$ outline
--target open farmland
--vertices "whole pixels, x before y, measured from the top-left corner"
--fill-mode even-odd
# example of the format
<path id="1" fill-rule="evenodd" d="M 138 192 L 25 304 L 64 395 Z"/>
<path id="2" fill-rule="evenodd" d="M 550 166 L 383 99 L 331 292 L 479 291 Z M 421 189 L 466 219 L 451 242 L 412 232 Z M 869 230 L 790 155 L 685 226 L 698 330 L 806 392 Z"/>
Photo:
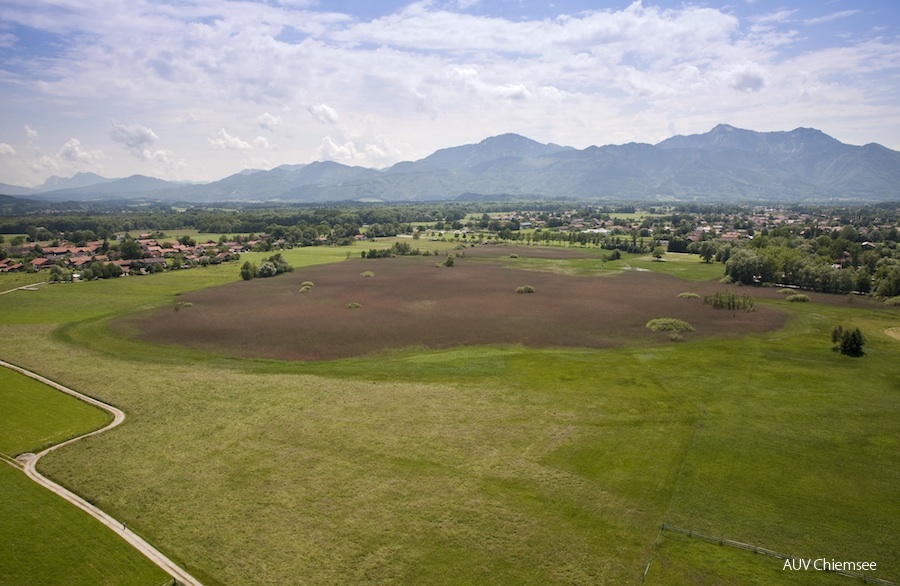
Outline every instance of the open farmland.
<path id="1" fill-rule="evenodd" d="M 883 332 L 900 325 L 898 310 L 846 297 L 811 294 L 812 303 L 790 304 L 773 289 L 737 289 L 765 299 L 753 314 L 715 311 L 696 299 L 678 299 L 677 292 L 714 292 L 723 286 L 630 270 L 606 277 L 579 275 L 584 251 L 518 249 L 519 259 L 487 248 L 467 250 L 453 268 L 435 268 L 435 257 L 342 261 L 275 277 L 196 290 L 223 275 L 196 271 L 60 286 L 2 297 L 4 357 L 125 409 L 130 419 L 120 428 L 49 455 L 40 469 L 119 517 L 209 585 L 238 583 L 637 584 L 650 562 L 645 584 L 843 584 L 848 579 L 814 572 L 783 573 L 782 561 L 658 531 L 662 521 L 800 556 L 877 561 L 877 577 L 898 580 L 897 536 L 900 532 L 900 398 L 900 343 Z M 293 344 L 264 334 L 277 331 L 278 319 L 258 322 L 274 300 L 342 317 L 351 333 L 362 334 L 387 322 L 364 323 L 367 314 L 423 299 L 437 301 L 428 312 L 408 311 L 419 321 L 432 320 L 440 303 L 459 303 L 434 328 L 453 331 L 452 317 L 465 318 L 492 282 L 507 303 L 490 306 L 510 321 L 523 312 L 531 318 L 512 344 L 480 333 L 505 321 L 486 312 L 468 323 L 480 336 L 451 347 L 376 330 L 372 340 L 394 340 L 392 346 L 367 342 L 351 358 L 313 361 L 232 358 L 247 348 Z M 250 337 L 254 344 L 214 343 L 187 351 L 173 335 L 162 345 L 132 337 L 157 319 L 185 320 L 214 308 L 214 296 L 244 300 L 231 306 L 234 320 L 255 314 L 223 339 Z M 534 321 L 545 311 L 562 313 L 580 286 L 595 300 L 610 297 L 605 313 L 564 322 L 580 336 L 606 326 L 611 343 L 568 343 L 561 327 L 557 342 L 542 348 Z M 830 330 L 836 324 L 859 326 L 867 337 L 866 356 L 855 360 L 831 352 Z M 651 317 L 684 318 L 698 328 L 678 344 L 643 327 Z M 516 286 L 534 285 L 534 295 L 515 294 Z M 297 292 L 306 279 L 316 283 L 308 294 Z M 57 309 L 51 314 L 39 311 L 49 299 Z M 528 346 L 521 344 L 522 331 L 536 336 Z M 529 270 L 515 269 L 515 260 L 528 260 Z M 293 250 L 295 267 L 308 251 Z M 298 347 L 318 341 L 296 337 Z M 230 321 L 210 311 L 220 325 Z"/>
<path id="2" fill-rule="evenodd" d="M 630 271 L 613 278 L 594 278 L 515 268 L 515 263 L 533 260 L 597 260 L 595 256 L 568 250 L 522 249 L 522 257 L 509 262 L 509 249 L 485 247 L 457 258 L 454 268 L 435 267 L 435 257 L 401 257 L 372 260 L 357 260 L 306 268 L 278 278 L 235 283 L 183 295 L 174 305 L 135 317 L 124 318 L 118 325 L 122 331 L 138 331 L 142 339 L 156 343 L 171 343 L 239 356 L 285 360 L 328 360 L 408 347 L 439 349 L 465 345 L 518 344 L 534 347 L 607 347 L 629 343 L 653 343 L 661 338 L 645 329 L 648 319 L 672 316 L 695 325 L 697 336 L 739 335 L 773 329 L 782 325 L 786 314 L 766 306 L 753 313 L 717 311 L 699 301 L 676 297 L 687 289 L 705 295 L 723 288 L 715 282 L 691 283 L 647 271 Z M 535 287 L 534 294 L 517 294 L 516 289 L 526 284 Z M 307 293 L 298 292 L 302 282 L 315 283 Z M 349 302 L 359 303 L 359 308 L 347 309 Z"/>

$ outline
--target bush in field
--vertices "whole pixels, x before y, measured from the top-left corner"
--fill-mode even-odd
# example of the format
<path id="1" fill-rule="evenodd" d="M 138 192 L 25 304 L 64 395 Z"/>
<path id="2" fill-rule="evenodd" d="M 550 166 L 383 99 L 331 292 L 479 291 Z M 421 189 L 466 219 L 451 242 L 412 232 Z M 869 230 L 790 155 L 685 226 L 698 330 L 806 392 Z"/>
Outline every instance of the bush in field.
<path id="1" fill-rule="evenodd" d="M 738 295 L 731 291 L 720 291 L 712 295 L 704 296 L 704 304 L 711 305 L 716 309 L 725 309 L 734 311 L 739 310 L 743 310 L 749 312 L 755 311 L 755 301 L 750 295 Z"/>
<path id="2" fill-rule="evenodd" d="M 832 330 L 831 338 L 832 343 L 836 345 L 841 354 L 853 357 L 859 357 L 864 355 L 863 351 L 864 339 L 859 328 L 849 329 L 845 329 L 839 325 Z"/>
<path id="3" fill-rule="evenodd" d="M 455 259 L 454 255 L 450 254 L 448 254 L 444 262 L 443 262 L 441 266 L 449 268 L 453 267 L 455 263 Z"/>
<path id="4" fill-rule="evenodd" d="M 346 308 L 351 309 L 361 308 L 363 306 L 359 303 L 355 302 L 350 302 L 346 304 Z"/>
<path id="5" fill-rule="evenodd" d="M 303 281 L 305 282 L 301 283 L 301 287 L 307 287 L 312 288 L 314 285 L 314 283 L 310 281 Z"/>
<path id="6" fill-rule="evenodd" d="M 261 278 L 267 278 L 272 277 L 278 274 L 277 268 L 275 264 L 269 261 L 262 261 L 257 269 L 257 276 Z"/>
<path id="7" fill-rule="evenodd" d="M 312 287 L 305 285 L 304 285 L 299 288 L 299 292 L 301 293 L 305 293 L 309 292 L 312 288 Z"/>
<path id="8" fill-rule="evenodd" d="M 678 298 L 693 299 L 698 299 L 700 298 L 699 294 L 698 294 L 691 292 L 684 292 L 677 295 Z"/>
<path id="9" fill-rule="evenodd" d="M 362 277 L 369 278 L 374 276 L 374 272 L 370 271 L 365 271 L 361 273 L 361 275 Z"/>
<path id="10" fill-rule="evenodd" d="M 282 273 L 293 271 L 293 267 L 283 259 L 281 253 L 278 253 L 264 260 L 257 266 L 248 261 L 243 264 L 240 273 L 242 280 L 250 280 L 257 277 L 263 278 L 275 276 Z"/>
<path id="11" fill-rule="evenodd" d="M 791 295 L 786 296 L 786 300 L 790 302 L 809 302 L 811 298 L 807 295 L 799 293 L 796 293 Z"/>
<path id="12" fill-rule="evenodd" d="M 516 292 L 521 294 L 528 293 L 532 293 L 536 292 L 534 287 L 529 285 L 524 285 L 526 286 L 521 286 L 516 289 Z"/>
<path id="13" fill-rule="evenodd" d="M 510 258 L 514 259 L 519 258 L 519 255 L 514 253 L 513 253 L 509 255 L 509 259 Z"/>
<path id="14" fill-rule="evenodd" d="M 240 275 L 243 280 L 250 280 L 257 277 L 257 266 L 249 261 L 246 261 L 241 268 Z"/>
<path id="15" fill-rule="evenodd" d="M 397 242 L 387 249 L 371 249 L 368 251 L 361 251 L 360 256 L 366 259 L 389 258 L 387 257 L 418 255 L 423 254 L 421 250 L 417 248 L 413 248 L 406 242 Z"/>
<path id="16" fill-rule="evenodd" d="M 648 321 L 645 327 L 655 332 L 672 332 L 677 333 L 694 331 L 694 327 L 689 323 L 679 319 L 671 318 L 659 318 Z"/>
<path id="17" fill-rule="evenodd" d="M 900 296 L 896 296 L 888 298 L 884 302 L 884 303 L 890 306 L 900 306 Z"/>
<path id="18" fill-rule="evenodd" d="M 795 294 L 797 291 L 793 289 L 780 289 L 779 291 L 778 289 L 778 294 L 787 295 Z"/>

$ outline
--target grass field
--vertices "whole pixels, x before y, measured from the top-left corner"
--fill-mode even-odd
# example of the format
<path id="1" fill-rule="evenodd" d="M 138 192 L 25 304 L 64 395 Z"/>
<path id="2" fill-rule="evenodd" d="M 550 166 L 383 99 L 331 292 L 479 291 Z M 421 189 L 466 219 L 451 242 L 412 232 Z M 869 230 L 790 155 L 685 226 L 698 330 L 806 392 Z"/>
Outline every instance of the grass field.
<path id="1" fill-rule="evenodd" d="M 0 540 L 4 544 L 0 553 L 0 584 L 83 585 L 106 584 L 163 585 L 167 578 L 166 574 L 126 543 L 94 519 L 27 478 L 24 473 L 5 462 L 0 462 Z M 109 420 L 106 413 L 11 370 L 0 368 L 0 453 L 10 458 L 20 453 L 39 450 L 102 426 Z"/>
<path id="2" fill-rule="evenodd" d="M 6 368 L 0 368 L 0 404 L 5 405 L 0 415 L 0 453 L 13 457 L 26 452 L 36 452 L 76 436 L 103 426 L 110 420 L 108 414 L 87 404 L 57 391 L 37 381 Z"/>
<path id="3" fill-rule="evenodd" d="M 238 278 L 234 264 L 230 273 L 191 271 L 99 283 L 106 291 L 66 286 L 0 296 L 0 335 L 5 341 L 4 357 L 124 408 L 130 420 L 115 433 L 89 439 L 48 457 L 41 469 L 129 524 L 207 584 L 255 583 L 356 583 L 637 584 L 651 559 L 646 584 L 814 584 L 841 583 L 819 573 L 784 573 L 778 560 L 658 532 L 661 521 L 799 556 L 879 562 L 876 577 L 900 581 L 897 535 L 900 531 L 900 343 L 882 332 L 900 324 L 899 311 L 861 302 L 791 304 L 779 299 L 765 301 L 792 316 L 779 331 L 734 338 L 657 342 L 607 349 L 543 349 L 514 346 L 467 346 L 436 351 L 406 350 L 336 361 L 307 363 L 240 359 L 141 343 L 109 333 L 104 317 L 171 302 L 176 295 Z M 863 329 L 867 355 L 856 360 L 832 352 L 829 331 L 838 323 Z M 345 259 L 345 249 L 290 251 L 294 266 Z M 629 264 L 676 265 L 667 255 L 662 263 L 627 258 Z M 40 298 L 60 309 L 41 312 Z"/>
<path id="4" fill-rule="evenodd" d="M 523 246 L 506 246 L 510 256 L 505 261 L 505 266 L 531 270 L 552 272 L 560 274 L 588 276 L 611 276 L 625 271 L 644 270 L 675 276 L 682 279 L 699 281 L 717 279 L 723 276 L 723 266 L 718 263 L 703 263 L 698 255 L 679 253 L 667 253 L 660 262 L 649 255 L 622 253 L 621 258 L 617 260 L 602 261 L 602 255 L 608 255 L 609 251 L 596 248 L 562 247 L 554 247 L 550 249 L 567 250 L 574 255 L 570 258 L 555 258 L 535 257 L 530 253 L 543 248 L 534 248 Z"/>

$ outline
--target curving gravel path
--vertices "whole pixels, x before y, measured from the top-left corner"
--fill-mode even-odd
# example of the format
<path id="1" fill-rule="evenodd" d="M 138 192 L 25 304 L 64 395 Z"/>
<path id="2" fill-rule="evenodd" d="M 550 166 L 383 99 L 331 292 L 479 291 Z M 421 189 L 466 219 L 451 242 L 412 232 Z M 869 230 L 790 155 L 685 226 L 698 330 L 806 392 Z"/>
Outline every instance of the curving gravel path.
<path id="1" fill-rule="evenodd" d="M 114 420 L 105 427 L 52 446 L 36 454 L 22 454 L 16 460 L 23 465 L 26 475 L 36 482 L 57 494 L 94 517 L 120 536 L 175 579 L 178 585 L 193 586 L 203 586 L 200 582 L 143 539 L 126 528 L 125 524 L 117 520 L 72 492 L 41 475 L 36 469 L 36 464 L 41 457 L 50 452 L 78 440 L 107 431 L 121 424 L 125 418 L 125 414 L 119 409 L 87 396 L 18 366 L 0 360 L 0 366 L 13 370 L 113 414 Z"/>

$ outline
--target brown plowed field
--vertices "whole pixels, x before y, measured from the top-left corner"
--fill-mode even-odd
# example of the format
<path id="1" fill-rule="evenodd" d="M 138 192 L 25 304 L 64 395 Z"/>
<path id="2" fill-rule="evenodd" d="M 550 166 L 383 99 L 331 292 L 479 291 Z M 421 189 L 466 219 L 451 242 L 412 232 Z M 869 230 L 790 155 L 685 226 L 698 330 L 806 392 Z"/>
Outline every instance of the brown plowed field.
<path id="1" fill-rule="evenodd" d="M 666 335 L 647 331 L 645 323 L 652 318 L 671 317 L 688 321 L 698 330 L 684 337 L 723 335 L 766 331 L 782 326 L 785 314 L 765 306 L 752 313 L 715 310 L 696 299 L 679 299 L 676 294 L 690 290 L 702 296 L 724 288 L 716 282 L 690 282 L 655 273 L 634 271 L 607 277 L 585 277 L 503 268 L 499 260 L 458 258 L 454 268 L 437 268 L 435 257 L 400 257 L 371 260 L 358 259 L 307 268 L 272 278 L 235 283 L 185 295 L 177 312 L 172 307 L 118 321 L 146 341 L 180 345 L 243 357 L 291 360 L 328 360 L 405 347 L 445 348 L 462 345 L 519 344 L 535 347 L 606 347 L 644 340 L 660 342 Z M 527 256 L 571 256 L 570 251 L 534 251 Z M 532 294 L 516 294 L 516 287 L 531 284 L 537 291 Z M 309 293 L 297 292 L 304 280 L 316 283 Z M 361 308 L 347 309 L 349 301 L 361 304 Z M 365 271 L 375 272 L 373 277 L 360 276 Z"/>

